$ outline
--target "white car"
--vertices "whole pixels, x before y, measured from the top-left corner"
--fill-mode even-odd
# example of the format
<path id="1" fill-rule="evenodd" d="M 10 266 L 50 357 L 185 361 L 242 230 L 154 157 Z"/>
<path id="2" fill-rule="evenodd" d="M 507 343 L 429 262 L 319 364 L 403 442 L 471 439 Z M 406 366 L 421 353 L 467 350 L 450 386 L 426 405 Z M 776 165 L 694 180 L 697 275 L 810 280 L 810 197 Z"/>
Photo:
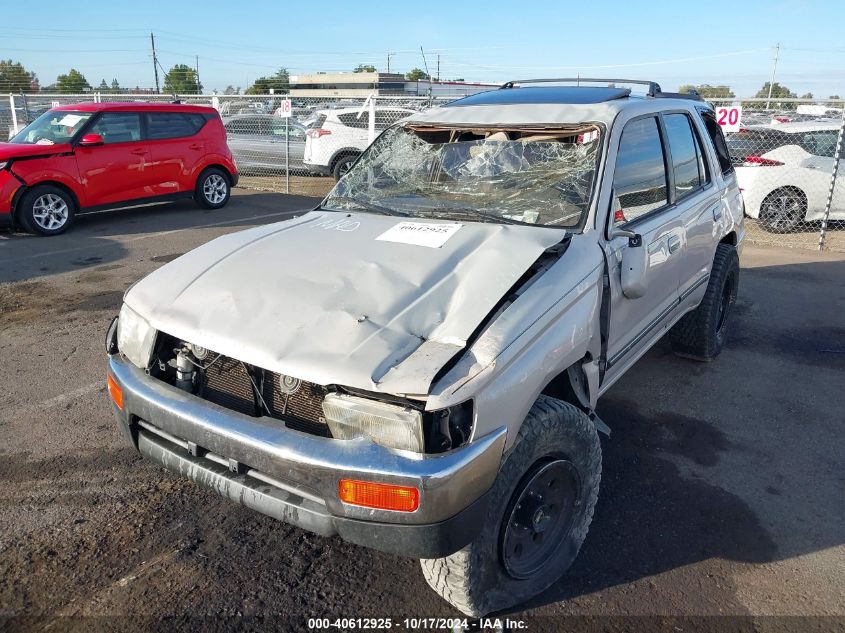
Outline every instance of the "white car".
<path id="1" fill-rule="evenodd" d="M 368 140 L 369 113 L 366 109 L 362 114 L 359 106 L 352 108 L 316 110 L 317 119 L 307 132 L 304 159 L 305 167 L 315 173 L 333 176 L 337 181 L 346 173 L 358 157 L 369 145 Z M 375 111 L 375 130 L 380 132 L 416 111 L 399 107 L 376 106 Z"/>
<path id="2" fill-rule="evenodd" d="M 739 185 L 743 192 L 747 216 L 757 219 L 761 227 L 771 232 L 782 233 L 793 231 L 803 222 L 823 219 L 830 183 L 840 122 L 781 122 L 775 126 L 753 126 L 729 136 L 727 140 L 735 166 Z M 845 220 L 845 179 L 837 179 L 830 215 L 830 219 Z M 840 160 L 839 171 L 845 170 L 845 160 Z"/>

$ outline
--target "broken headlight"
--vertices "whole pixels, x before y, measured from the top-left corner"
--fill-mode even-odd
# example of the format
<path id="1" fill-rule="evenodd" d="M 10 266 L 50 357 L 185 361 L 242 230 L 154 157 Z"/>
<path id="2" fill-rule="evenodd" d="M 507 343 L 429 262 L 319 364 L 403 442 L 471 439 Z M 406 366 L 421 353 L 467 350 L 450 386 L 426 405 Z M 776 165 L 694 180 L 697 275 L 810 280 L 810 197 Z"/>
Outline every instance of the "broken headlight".
<path id="1" fill-rule="evenodd" d="M 156 332 L 149 322 L 124 303 L 121 309 L 118 321 L 117 330 L 118 348 L 128 360 L 138 367 L 144 369 L 148 366 L 155 340 Z"/>
<path id="2" fill-rule="evenodd" d="M 323 399 L 322 408 L 328 425 L 333 437 L 337 439 L 353 439 L 359 437 L 366 437 L 383 446 L 423 453 L 425 446 L 421 411 L 410 408 L 347 395 L 330 393 Z"/>

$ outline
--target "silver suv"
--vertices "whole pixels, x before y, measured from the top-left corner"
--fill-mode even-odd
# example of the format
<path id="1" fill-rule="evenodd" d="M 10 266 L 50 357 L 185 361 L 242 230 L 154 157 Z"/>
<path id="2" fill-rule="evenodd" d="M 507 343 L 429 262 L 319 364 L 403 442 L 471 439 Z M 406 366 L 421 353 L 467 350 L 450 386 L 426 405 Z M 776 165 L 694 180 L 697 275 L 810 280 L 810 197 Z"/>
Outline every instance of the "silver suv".
<path id="1" fill-rule="evenodd" d="M 221 237 L 164 266 L 131 288 L 107 338 L 109 388 L 119 426 L 135 447 L 148 458 L 241 504 L 318 534 L 417 558 L 431 587 L 465 614 L 479 615 L 516 605 L 548 587 L 570 566 L 586 536 L 600 487 L 601 454 L 598 432 L 610 432 L 595 413 L 597 399 L 665 333 L 678 354 L 707 362 L 720 353 L 739 286 L 738 254 L 744 238 L 743 205 L 723 136 L 710 107 L 699 100 L 664 93 L 652 82 L 643 97 L 619 87 L 565 85 L 556 81 L 514 83 L 411 116 L 383 133 L 315 210 L 294 219 Z"/>

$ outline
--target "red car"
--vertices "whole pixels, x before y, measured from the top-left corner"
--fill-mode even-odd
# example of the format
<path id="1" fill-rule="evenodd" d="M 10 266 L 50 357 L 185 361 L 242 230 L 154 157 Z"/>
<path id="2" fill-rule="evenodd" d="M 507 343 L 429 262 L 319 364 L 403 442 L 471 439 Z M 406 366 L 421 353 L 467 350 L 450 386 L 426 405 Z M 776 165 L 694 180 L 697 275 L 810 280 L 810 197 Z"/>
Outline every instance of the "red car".
<path id="1" fill-rule="evenodd" d="M 225 205 L 238 178 L 237 168 L 226 142 L 226 134 L 218 113 L 214 108 L 182 104 L 114 103 L 85 103 L 57 107 L 43 114 L 6 143 L 0 143 L 0 222 L 43 235 L 59 235 L 71 225 L 77 213 L 99 209 L 192 198 L 203 207 L 217 209 Z"/>

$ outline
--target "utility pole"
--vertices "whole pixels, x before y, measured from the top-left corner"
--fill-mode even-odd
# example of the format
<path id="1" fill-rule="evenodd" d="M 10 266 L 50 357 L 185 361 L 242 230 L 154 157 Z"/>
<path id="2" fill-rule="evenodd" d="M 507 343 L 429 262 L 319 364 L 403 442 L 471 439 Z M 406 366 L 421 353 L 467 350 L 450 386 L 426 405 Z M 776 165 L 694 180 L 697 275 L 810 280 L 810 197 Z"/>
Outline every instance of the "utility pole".
<path id="1" fill-rule="evenodd" d="M 387 72 L 389 75 L 390 71 L 390 60 L 393 55 L 394 57 L 396 53 L 388 53 L 387 56 Z"/>
<path id="2" fill-rule="evenodd" d="M 158 64 L 155 46 L 154 35 L 151 31 L 150 38 L 151 36 L 152 53 L 154 69 L 155 76 L 156 94 L 160 94 L 160 89 L 158 69 Z"/>
<path id="3" fill-rule="evenodd" d="M 197 94 L 201 94 L 201 88 L 199 75 L 198 56 L 197 54 L 195 57 L 195 68 L 196 76 L 197 90 Z"/>
<path id="4" fill-rule="evenodd" d="M 439 83 L 440 79 L 440 54 L 437 54 L 437 72 L 436 79 Z"/>
<path id="5" fill-rule="evenodd" d="M 775 53 L 774 64 L 767 98 L 766 107 L 765 109 L 768 111 L 770 107 L 769 101 L 771 98 L 775 77 L 779 56 L 779 48 L 781 44 L 777 43 Z"/>

